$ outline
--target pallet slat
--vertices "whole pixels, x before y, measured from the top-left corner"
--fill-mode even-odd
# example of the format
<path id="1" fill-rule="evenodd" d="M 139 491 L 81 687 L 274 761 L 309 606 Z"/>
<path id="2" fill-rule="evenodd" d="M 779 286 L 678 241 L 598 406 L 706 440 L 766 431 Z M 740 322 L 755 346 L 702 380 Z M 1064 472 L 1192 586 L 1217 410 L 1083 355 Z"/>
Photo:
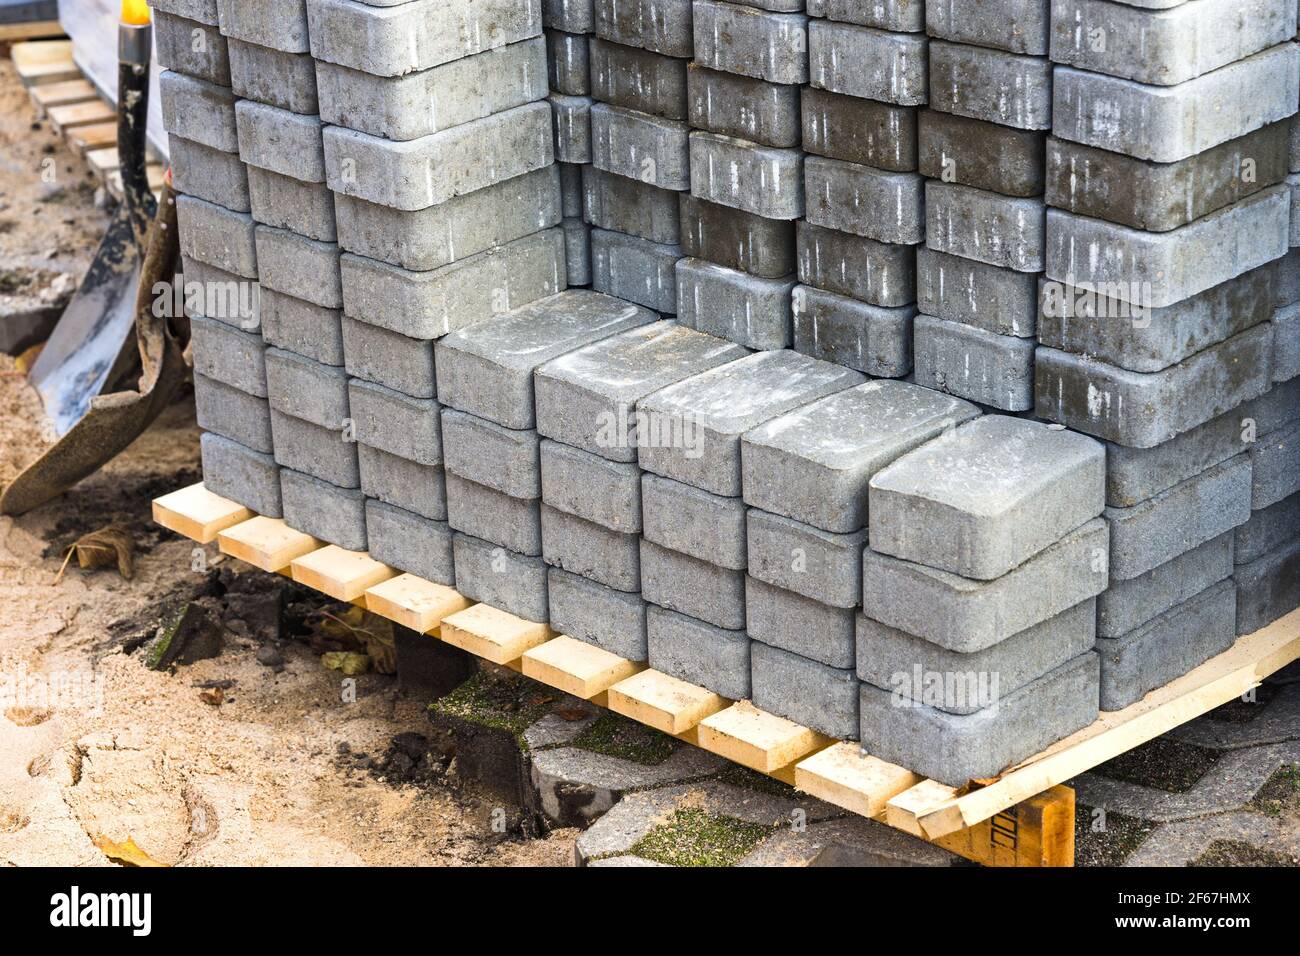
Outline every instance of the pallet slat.
<path id="1" fill-rule="evenodd" d="M 11 50 L 11 57 L 21 81 L 27 86 L 78 79 L 82 74 L 73 60 L 71 40 L 40 40 L 14 44 Z"/>
<path id="2" fill-rule="evenodd" d="M 472 603 L 452 588 L 432 582 L 408 573 L 402 573 L 368 588 L 365 593 L 367 608 L 377 614 L 420 633 L 427 634 L 439 628 L 444 618 L 470 607 Z"/>
<path id="3" fill-rule="evenodd" d="M 64 32 L 58 20 L 27 21 L 0 24 L 0 42 L 10 42 L 62 36 Z"/>
<path id="4" fill-rule="evenodd" d="M 922 782 L 923 778 L 908 770 L 864 753 L 860 745 L 842 741 L 796 763 L 794 772 L 795 786 L 799 789 L 832 804 L 876 820 L 883 815 L 888 801 Z"/>
<path id="5" fill-rule="evenodd" d="M 589 644 L 561 635 L 522 654 L 522 672 L 526 676 L 585 700 L 591 700 L 608 691 L 611 686 L 643 669 L 645 665 L 631 661 Z"/>
<path id="6" fill-rule="evenodd" d="M 116 124 L 116 111 L 107 104 L 98 99 L 54 106 L 48 108 L 48 117 L 55 131 L 62 134 L 76 128 L 98 123 L 112 122 Z"/>
<path id="7" fill-rule="evenodd" d="M 293 580 L 321 591 L 337 600 L 352 602 L 362 598 L 367 588 L 396 575 L 397 571 L 373 559 L 365 552 L 350 551 L 335 545 L 326 546 L 294 559 L 289 563 Z"/>
<path id="8" fill-rule="evenodd" d="M 318 539 L 290 528 L 280 519 L 258 516 L 224 530 L 216 536 L 221 551 L 266 571 L 281 572 L 295 559 L 320 549 L 324 544 Z"/>
<path id="9" fill-rule="evenodd" d="M 516 664 L 525 652 L 551 639 L 554 635 L 549 626 L 520 618 L 486 604 L 478 604 L 443 618 L 440 629 L 440 638 L 446 642 L 499 665 Z"/>
<path id="10" fill-rule="evenodd" d="M 742 765 L 793 783 L 794 775 L 792 764 L 816 750 L 836 742 L 811 729 L 760 709 L 747 701 L 740 701 L 727 708 L 702 720 L 698 727 L 700 746 Z"/>
<path id="11" fill-rule="evenodd" d="M 201 482 L 160 497 L 152 502 L 152 513 L 154 521 L 168 529 L 203 544 L 211 543 L 223 530 L 255 517 L 248 508 L 209 492 Z"/>
<path id="12" fill-rule="evenodd" d="M 99 95 L 95 88 L 85 79 L 75 79 L 38 85 L 30 88 L 30 97 L 39 115 L 44 115 L 51 107 L 84 102 L 99 99 Z"/>
<path id="13" fill-rule="evenodd" d="M 681 736 L 695 729 L 702 720 L 730 706 L 732 702 L 716 693 L 655 670 L 648 669 L 617 683 L 609 689 L 608 704 L 610 709 L 669 735 Z"/>
<path id="14" fill-rule="evenodd" d="M 67 140 L 70 147 L 81 156 L 89 151 L 117 145 L 117 125 L 116 121 L 80 126 L 67 131 Z"/>

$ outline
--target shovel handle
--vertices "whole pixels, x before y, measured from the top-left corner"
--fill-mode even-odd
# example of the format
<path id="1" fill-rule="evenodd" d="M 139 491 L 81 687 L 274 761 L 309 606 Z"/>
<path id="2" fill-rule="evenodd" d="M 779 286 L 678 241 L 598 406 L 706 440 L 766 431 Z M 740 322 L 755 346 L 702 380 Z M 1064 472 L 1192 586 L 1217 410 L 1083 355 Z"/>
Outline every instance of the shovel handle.
<path id="1" fill-rule="evenodd" d="M 130 216 L 137 245 L 143 250 L 147 231 L 156 211 L 156 203 L 149 187 L 147 175 L 147 135 L 150 69 L 152 49 L 152 24 L 127 21 L 141 18 L 124 16 L 124 22 L 119 24 L 118 143 L 119 162 L 125 203 Z"/>

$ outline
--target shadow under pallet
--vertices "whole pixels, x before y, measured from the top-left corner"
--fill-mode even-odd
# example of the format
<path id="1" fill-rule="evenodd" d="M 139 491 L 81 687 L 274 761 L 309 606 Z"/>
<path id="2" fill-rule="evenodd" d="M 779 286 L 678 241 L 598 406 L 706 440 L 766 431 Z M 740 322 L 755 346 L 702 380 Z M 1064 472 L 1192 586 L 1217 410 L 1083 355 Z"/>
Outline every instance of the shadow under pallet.
<path id="1" fill-rule="evenodd" d="M 858 743 L 837 741 L 742 701 L 734 701 L 489 606 L 469 601 L 453 589 L 386 566 L 365 554 L 329 545 L 209 492 L 199 483 L 153 500 L 153 517 L 158 524 L 204 545 L 216 541 L 221 551 L 265 571 L 282 574 L 338 600 L 354 602 L 386 618 L 780 780 L 819 799 L 929 841 L 982 864 L 1001 866 L 1071 866 L 1074 858 L 1074 791 L 1063 782 L 1240 696 L 1300 656 L 1300 609 L 1237 641 L 1233 647 L 1121 711 L 1103 713 L 1096 722 L 994 778 L 955 789 L 864 753 Z"/>

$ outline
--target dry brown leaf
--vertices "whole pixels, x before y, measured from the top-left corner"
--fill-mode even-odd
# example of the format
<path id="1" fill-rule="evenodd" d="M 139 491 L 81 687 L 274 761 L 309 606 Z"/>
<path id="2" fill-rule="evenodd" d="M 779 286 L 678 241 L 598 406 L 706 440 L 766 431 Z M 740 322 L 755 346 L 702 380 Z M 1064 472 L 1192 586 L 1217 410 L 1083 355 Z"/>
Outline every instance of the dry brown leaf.
<path id="1" fill-rule="evenodd" d="M 81 537 L 71 546 L 56 579 L 57 585 L 74 553 L 77 558 L 79 567 L 85 570 L 116 564 L 119 573 L 124 579 L 131 580 L 134 572 L 134 540 L 128 531 L 120 525 L 110 525 Z"/>
<path id="2" fill-rule="evenodd" d="M 155 860 L 139 847 L 130 835 L 121 843 L 117 843 L 100 834 L 94 841 L 95 846 L 101 850 L 109 859 L 122 865 L 130 867 L 164 868 L 170 865 Z"/>
<path id="3" fill-rule="evenodd" d="M 554 709 L 554 713 L 563 720 L 567 722 L 575 722 L 583 720 L 591 716 L 591 712 L 588 708 L 577 705 L 560 705 Z"/>
<path id="4" fill-rule="evenodd" d="M 223 689 L 218 687 L 212 687 L 201 691 L 199 696 L 204 702 L 214 706 L 219 706 L 225 701 L 225 694 Z"/>

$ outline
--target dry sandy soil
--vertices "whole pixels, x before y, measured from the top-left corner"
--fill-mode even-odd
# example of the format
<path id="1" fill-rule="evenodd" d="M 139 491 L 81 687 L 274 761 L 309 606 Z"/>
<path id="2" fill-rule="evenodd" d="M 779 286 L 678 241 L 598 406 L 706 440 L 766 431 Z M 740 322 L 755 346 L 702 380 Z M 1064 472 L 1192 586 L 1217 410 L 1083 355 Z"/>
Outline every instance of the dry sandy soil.
<path id="1" fill-rule="evenodd" d="M 113 865 L 93 841 L 133 839 L 150 857 L 172 865 L 298 864 L 565 865 L 571 862 L 573 831 L 558 831 L 545 840 L 521 841 L 496 837 L 490 829 L 490 809 L 435 783 L 398 783 L 340 756 L 340 749 L 382 757 L 396 734 L 429 728 L 420 703 L 400 695 L 391 676 L 362 675 L 355 703 L 342 703 L 339 677 L 304 643 L 287 644 L 281 671 L 257 662 L 258 642 L 247 634 L 228 632 L 221 656 L 167 672 L 150 671 L 126 638 L 157 614 L 164 601 L 197 588 L 205 577 L 192 569 L 192 544 L 150 525 L 150 499 L 197 480 L 200 447 L 188 392 L 120 458 L 61 498 L 19 519 L 0 518 L 0 833 L 0 865 Z M 5 53 L 0 76 L 0 264 L 45 282 L 83 270 L 104 221 L 80 165 L 35 118 Z M 0 487 L 41 454 L 45 432 L 40 402 L 10 358 L 0 355 Z M 80 536 L 114 522 L 127 526 L 138 544 L 134 577 L 124 581 L 114 569 L 58 572 L 67 547 Z M 88 691 L 50 707 L 34 694 L 61 680 Z M 60 170 L 61 193 L 40 180 L 41 159 L 53 156 Z M 214 565 L 221 559 L 213 545 L 205 553 Z M 200 685 L 219 682 L 216 693 Z"/>

